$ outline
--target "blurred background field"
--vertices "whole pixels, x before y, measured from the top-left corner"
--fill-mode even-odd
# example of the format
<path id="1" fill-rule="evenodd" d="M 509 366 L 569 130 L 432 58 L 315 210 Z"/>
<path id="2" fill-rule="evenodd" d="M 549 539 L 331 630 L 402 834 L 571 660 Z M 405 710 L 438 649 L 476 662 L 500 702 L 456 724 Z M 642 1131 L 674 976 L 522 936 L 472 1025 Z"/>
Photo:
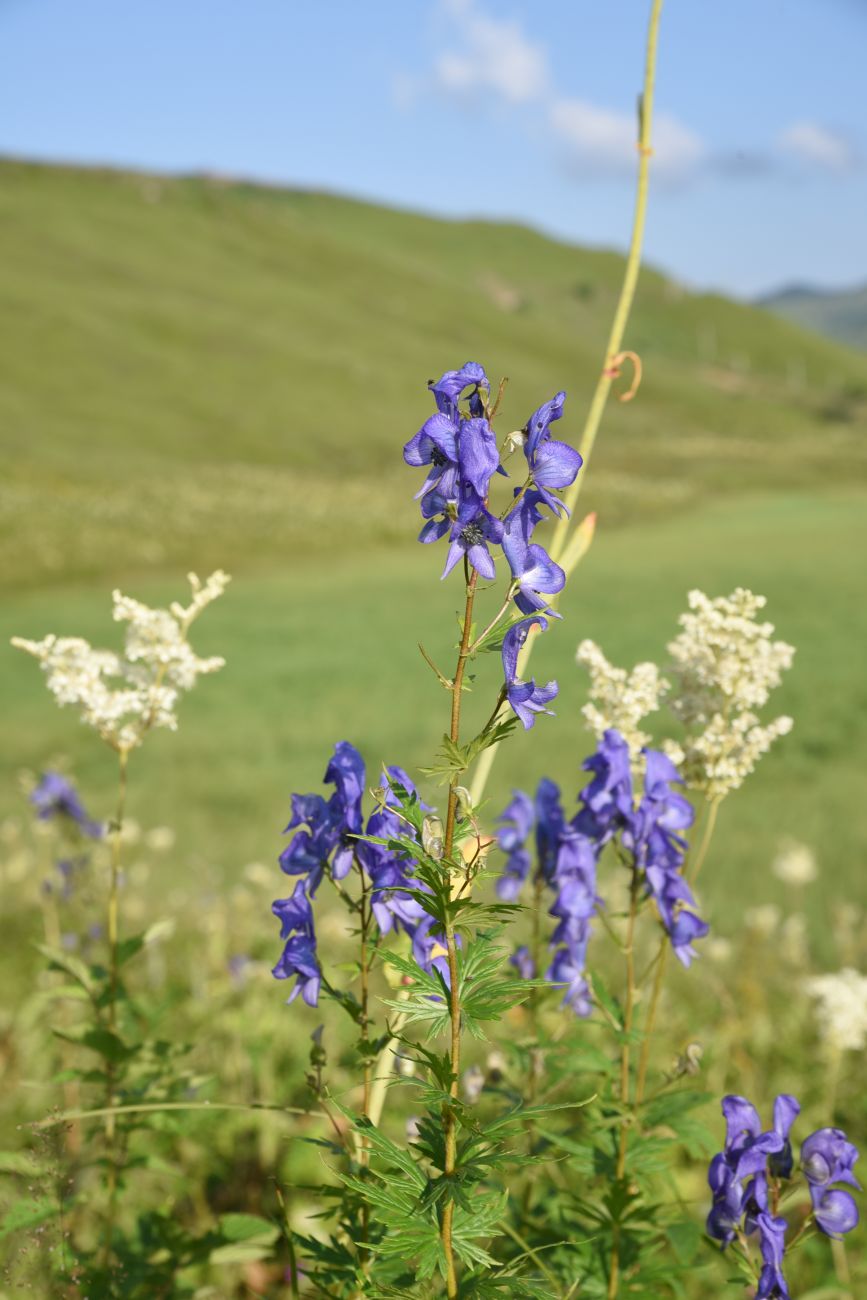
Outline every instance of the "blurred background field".
<path id="1" fill-rule="evenodd" d="M 437 220 L 329 196 L 227 182 L 3 162 L 0 215 L 7 254 L 0 272 L 0 425 L 6 472 L 0 490 L 0 631 L 8 635 L 80 634 L 111 645 L 110 590 L 116 585 L 149 601 L 182 595 L 186 570 L 230 569 L 234 585 L 198 632 L 202 652 L 225 654 L 227 670 L 190 700 L 178 736 L 158 735 L 135 761 L 132 801 L 177 829 L 177 847 L 168 871 L 182 874 L 194 892 L 201 863 L 215 864 L 228 884 L 247 861 L 275 859 L 291 789 L 317 789 L 332 739 L 351 738 L 370 763 L 424 764 L 443 730 L 444 700 L 415 643 L 443 660 L 454 637 L 455 591 L 438 581 L 440 555 L 417 544 L 416 474 L 402 465 L 401 446 L 428 414 L 427 378 L 470 357 L 509 377 L 501 434 L 562 385 L 569 393 L 563 436 L 578 437 L 622 272 L 619 256 L 569 247 L 517 226 Z M 662 659 L 690 586 L 718 594 L 744 584 L 769 596 L 768 615 L 799 652 L 777 702 L 797 724 L 725 810 L 705 895 L 722 924 L 737 920 L 746 890 L 760 902 L 780 893 L 766 866 L 784 835 L 815 846 L 823 877 L 810 917 L 821 943 L 829 904 L 839 895 L 867 903 L 867 809 L 859 795 L 867 752 L 864 553 L 867 540 L 867 368 L 863 354 L 724 297 L 693 294 L 647 269 L 627 342 L 644 360 L 645 379 L 633 404 L 610 403 L 580 507 L 598 511 L 597 536 L 533 670 L 561 682 L 557 724 L 516 741 L 497 765 L 488 808 L 498 810 L 513 784 L 532 786 L 544 771 L 577 790 L 579 765 L 591 744 L 578 716 L 586 685 L 573 659 L 578 640 L 589 635 L 617 662 Z M 33 662 L 4 650 L 1 813 L 21 815 L 17 773 L 64 754 L 101 812 L 107 809 L 114 781 L 107 762 L 72 714 L 52 708 Z"/>
<path id="2" fill-rule="evenodd" d="M 186 570 L 229 569 L 234 582 L 194 631 L 199 652 L 226 656 L 226 668 L 185 700 L 178 735 L 156 732 L 131 762 L 129 846 L 123 893 L 124 928 L 168 921 L 137 972 L 173 1045 L 194 1044 L 177 1086 L 198 1100 L 306 1105 L 307 1034 L 324 1018 L 332 1087 L 350 1090 L 352 1051 L 331 1009 L 287 1011 L 268 971 L 280 948 L 269 900 L 287 890 L 276 863 L 292 790 L 317 790 L 334 740 L 351 739 L 375 769 L 395 761 L 413 772 L 428 761 L 445 727 L 447 701 L 416 647 L 447 665 L 456 635 L 456 587 L 439 582 L 441 551 L 416 545 L 418 474 L 402 465 L 401 447 L 430 411 L 426 379 L 471 357 L 509 378 L 501 435 L 562 385 L 569 394 L 562 435 L 577 441 L 623 269 L 620 257 L 559 244 L 518 226 L 435 220 L 333 197 L 223 182 L 7 163 L 0 165 L 0 431 L 7 469 L 0 491 L 0 644 L 53 631 L 115 645 L 109 593 L 114 585 L 153 604 L 184 596 Z M 731 1087 L 763 1098 L 798 1081 L 807 1113 L 819 1123 L 835 1112 L 861 1132 L 864 1111 L 850 1059 L 828 1063 L 807 995 L 790 996 L 806 970 L 863 963 L 863 909 L 867 902 L 867 685 L 865 679 L 867 512 L 867 372 L 864 355 L 756 309 L 715 296 L 695 295 L 648 269 L 627 343 L 641 354 L 646 375 L 634 403 L 611 401 L 580 504 L 599 515 L 595 541 L 564 596 L 563 619 L 537 650 L 534 673 L 560 681 L 556 718 L 503 748 L 484 814 L 492 821 L 515 785 L 533 789 L 543 773 L 561 782 L 570 809 L 592 741 L 579 716 L 587 685 L 574 659 L 577 642 L 591 636 L 616 664 L 664 658 L 690 587 L 721 595 L 742 584 L 768 596 L 768 615 L 798 655 L 773 701 L 796 725 L 725 805 L 699 892 L 714 931 L 697 980 L 674 971 L 656 1069 L 693 1039 L 705 1046 L 704 1084 L 714 1096 Z M 74 775 L 94 816 L 111 816 L 116 777 L 111 758 L 70 711 L 55 708 L 32 660 L 3 648 L 0 804 L 6 906 L 0 919 L 0 974 L 8 997 L 0 1028 L 0 1061 L 9 1087 L 4 1145 L 19 1147 L 14 1127 L 56 1104 L 55 1055 L 41 1031 L 52 990 L 33 945 L 50 926 L 50 841 L 31 835 L 26 776 L 58 762 Z M 292 1142 L 281 1118 L 164 1116 L 141 1149 L 134 1208 L 155 1205 L 199 1231 L 225 1211 L 273 1212 L 273 1173 L 291 1187 L 293 1223 L 308 1226 L 313 1203 L 302 1186 L 324 1176 L 315 1149 Z M 98 873 L 75 896 L 66 922 L 86 953 L 99 951 L 103 882 Z M 789 838 L 812 846 L 820 878 L 797 891 L 771 873 L 772 858 Z M 218 1294 L 281 1293 L 275 1275 L 249 1268 L 218 1272 Z M 678 1171 L 680 1190 L 699 1224 L 707 1201 L 699 1150 Z M 324 898 L 317 923 L 331 955 L 346 956 L 345 924 Z M 21 1232 L 9 1237 L 9 1277 L 39 1276 Z M 817 1248 L 800 1267 L 813 1286 L 828 1280 L 827 1257 Z M 600 931 L 591 958 L 611 979 L 619 979 Z M 698 1292 L 726 1267 L 702 1255 Z M 183 1185 L 159 1162 L 162 1150 L 183 1162 Z M 490 1046 L 478 1045 L 466 1058 L 485 1070 Z M 563 1013 L 550 1006 L 548 1030 L 562 1035 Z M 396 1101 L 385 1122 L 398 1132 L 404 1112 Z M 700 1112 L 715 1135 L 717 1102 Z M 527 1025 L 517 1012 L 508 1029 L 519 1040 Z"/>

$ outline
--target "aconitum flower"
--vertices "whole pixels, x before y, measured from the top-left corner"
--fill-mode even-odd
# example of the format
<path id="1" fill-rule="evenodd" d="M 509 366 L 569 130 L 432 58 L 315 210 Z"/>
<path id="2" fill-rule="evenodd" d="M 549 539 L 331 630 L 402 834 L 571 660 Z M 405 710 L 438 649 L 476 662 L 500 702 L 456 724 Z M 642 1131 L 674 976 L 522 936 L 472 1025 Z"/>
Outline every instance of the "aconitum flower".
<path id="1" fill-rule="evenodd" d="M 804 1142 L 801 1152 L 801 1165 L 808 1182 L 816 1222 L 824 1233 L 836 1237 L 849 1231 L 859 1223 L 859 1213 L 853 1197 L 848 1192 L 833 1188 L 832 1184 L 845 1183 L 860 1190 L 860 1184 L 851 1171 L 859 1156 L 858 1150 L 848 1139 L 844 1131 L 834 1128 L 823 1128 L 810 1135 Z"/>
<path id="2" fill-rule="evenodd" d="M 785 1218 L 773 1216 L 766 1212 L 762 1212 L 757 1216 L 756 1225 L 759 1235 L 763 1265 L 756 1294 L 756 1300 L 790 1300 L 790 1294 L 782 1271 L 782 1267 L 785 1250 L 785 1234 L 788 1226 Z"/>
<path id="3" fill-rule="evenodd" d="M 517 676 L 518 657 L 533 627 L 538 625 L 542 631 L 547 630 L 547 619 L 541 616 L 532 616 L 513 624 L 505 634 L 502 647 L 502 657 L 505 679 L 506 699 L 526 730 L 534 725 L 536 715 L 540 713 L 553 714 L 545 706 L 555 698 L 558 692 L 557 682 L 551 681 L 545 686 L 537 686 L 533 678 L 528 682 L 520 681 Z"/>
<path id="4" fill-rule="evenodd" d="M 36 815 L 39 820 L 50 820 L 57 817 L 64 818 L 76 825 L 83 834 L 92 838 L 100 838 L 104 832 L 103 825 L 89 817 L 72 782 L 58 773 L 49 771 L 43 774 L 39 782 L 32 790 L 29 797 L 36 811 Z"/>
<path id="5" fill-rule="evenodd" d="M 534 818 L 533 800 L 525 792 L 516 790 L 511 801 L 497 819 L 501 824 L 496 836 L 498 846 L 507 856 L 505 868 L 497 883 L 497 894 L 504 902 L 515 902 L 529 873 L 531 863 L 529 851 L 526 845 L 532 830 Z"/>
<path id="6" fill-rule="evenodd" d="M 271 973 L 280 980 L 297 976 L 296 984 L 287 1001 L 291 1004 L 300 992 L 305 1002 L 311 1007 L 317 1005 L 321 982 L 321 972 L 316 955 L 316 944 L 312 910 L 306 890 L 306 882 L 299 880 L 291 897 L 287 899 L 277 900 L 272 904 L 272 910 L 281 922 L 281 938 L 287 940 L 282 955 Z"/>
<path id="7" fill-rule="evenodd" d="M 503 523 L 480 504 L 466 521 L 459 515 L 450 528 L 450 544 L 442 577 L 446 577 L 464 556 L 484 579 L 493 579 L 496 574 L 495 564 L 488 548 L 489 543 L 499 544 L 503 537 Z"/>
<path id="8" fill-rule="evenodd" d="M 321 984 L 321 972 L 316 956 L 315 940 L 305 935 L 297 934 L 288 940 L 280 959 L 272 972 L 274 977 L 281 980 L 296 976 L 297 981 L 286 1003 L 291 1004 L 300 992 L 305 1003 L 313 1008 L 317 1005 Z"/>
<path id="9" fill-rule="evenodd" d="M 348 741 L 340 741 L 336 746 L 323 780 L 336 785 L 336 791 L 328 801 L 318 794 L 292 795 L 292 815 L 284 833 L 296 832 L 291 842 L 280 855 L 280 867 L 287 875 L 308 875 L 307 893 L 313 898 L 329 863 L 333 877 L 339 880 L 348 875 L 357 847 L 357 840 L 362 828 L 361 799 L 364 787 L 365 770 L 362 758 Z"/>
<path id="10" fill-rule="evenodd" d="M 538 786 L 535 802 L 518 790 L 499 820 L 504 823 L 498 834 L 499 845 L 508 855 L 505 869 L 497 884 L 498 897 L 508 901 L 516 901 L 529 874 L 531 864 L 527 844 L 535 820 L 537 861 L 534 882 L 539 893 L 543 888 L 553 892 L 555 898 L 548 912 L 558 921 L 549 943 L 553 952 L 546 976 L 553 984 L 565 988 L 564 1003 L 581 1017 L 590 1014 L 589 989 L 583 975 L 590 932 L 590 921 L 598 902 L 595 892 L 596 848 L 572 823 L 567 822 L 562 808 L 559 789 L 553 781 L 544 778 Z M 525 945 L 513 954 L 510 962 L 522 978 L 533 978 L 537 965 Z"/>
<path id="11" fill-rule="evenodd" d="M 550 490 L 568 486 L 574 481 L 582 465 L 582 459 L 579 453 L 567 444 L 552 439 L 550 435 L 550 424 L 562 416 L 566 393 L 561 391 L 534 412 L 527 424 L 524 450 L 528 465 L 528 470 L 539 496 L 552 511 L 558 513 L 565 510 L 565 506 Z"/>
<path id="12" fill-rule="evenodd" d="M 332 873 L 337 880 L 348 875 L 356 849 L 356 840 L 346 838 L 361 833 L 362 823 L 361 803 L 365 781 L 365 765 L 358 751 L 348 741 L 340 741 L 335 747 L 334 754 L 325 772 L 324 782 L 335 784 L 337 806 L 340 812 L 341 826 L 341 837 L 340 844 L 332 862 Z"/>
<path id="13" fill-rule="evenodd" d="M 730 1095 L 723 1098 L 722 1107 L 727 1129 L 724 1149 L 710 1163 L 708 1181 L 713 1197 L 713 1204 L 707 1220 L 707 1233 L 725 1246 L 735 1237 L 740 1222 L 747 1214 L 754 1221 L 767 1205 L 765 1191 L 769 1160 L 777 1159 L 775 1177 L 786 1177 L 785 1167 L 791 1171 L 789 1133 L 801 1107 L 793 1096 L 782 1094 L 774 1102 L 774 1124 L 772 1130 L 764 1131 L 756 1108 L 745 1097 Z M 743 1187 L 747 1177 L 753 1180 L 749 1187 Z"/>
<path id="14" fill-rule="evenodd" d="M 508 521 L 502 537 L 503 551 L 510 566 L 517 589 L 514 602 L 523 613 L 530 614 L 537 610 L 547 609 L 550 597 L 560 592 L 565 585 L 566 578 L 563 569 L 552 560 L 542 546 L 529 542 L 524 534 L 519 518 L 512 527 Z"/>
<path id="15" fill-rule="evenodd" d="M 558 949 L 546 974 L 547 979 L 553 984 L 565 986 L 564 1005 L 569 1006 L 577 1016 L 585 1018 L 591 1014 L 592 1010 L 589 987 L 583 972 L 583 963 L 578 963 L 568 947 Z"/>

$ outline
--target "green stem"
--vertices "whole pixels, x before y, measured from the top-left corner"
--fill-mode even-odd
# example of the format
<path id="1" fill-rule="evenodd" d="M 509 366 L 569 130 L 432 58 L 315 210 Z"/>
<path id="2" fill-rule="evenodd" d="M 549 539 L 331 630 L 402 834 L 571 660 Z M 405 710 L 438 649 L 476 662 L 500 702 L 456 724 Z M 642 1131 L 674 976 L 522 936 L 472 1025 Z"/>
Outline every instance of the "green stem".
<path id="1" fill-rule="evenodd" d="M 446 942 L 450 982 L 450 1097 L 456 1100 L 458 1096 L 461 1042 L 461 1015 L 456 942 L 454 926 L 449 913 L 446 924 Z M 473 606 L 478 577 L 476 570 L 471 573 L 465 560 L 466 599 L 462 636 L 452 688 L 450 739 L 454 745 L 459 744 L 463 678 L 469 653 Z M 458 1293 L 457 1275 L 452 1240 L 454 1201 L 450 1198 L 443 1208 L 441 1224 L 441 1239 L 446 1262 L 446 1288 L 448 1300 L 455 1300 Z M 454 1173 L 456 1161 L 457 1125 L 453 1106 L 448 1105 L 443 1108 L 445 1156 L 443 1173 L 448 1176 Z M 444 844 L 444 859 L 450 863 L 453 854 L 458 801 L 457 790 L 458 778 L 454 778 L 449 789 Z"/>
<path id="2" fill-rule="evenodd" d="M 629 1106 L 630 1080 L 630 1047 L 629 1036 L 633 1026 L 636 992 L 634 949 L 636 923 L 639 907 L 640 874 L 634 868 L 630 891 L 630 904 L 624 950 L 626 965 L 626 992 L 625 996 L 620 1068 L 620 1099 L 623 1109 Z M 618 1293 L 620 1270 L 620 1225 L 618 1220 L 614 1225 L 611 1261 L 609 1275 L 608 1300 L 614 1300 Z M 625 1175 L 628 1140 L 628 1126 L 626 1114 L 621 1117 L 616 1168 L 616 1179 L 621 1182 Z"/>
<path id="3" fill-rule="evenodd" d="M 639 1106 L 644 1098 L 652 1040 L 671 946 L 667 936 L 663 933 L 657 960 L 656 971 L 645 1024 L 637 1078 L 635 1104 Z M 706 858 L 714 832 L 720 800 L 714 799 L 707 803 L 707 814 L 699 847 L 687 873 L 687 878 L 693 883 Z"/>
<path id="4" fill-rule="evenodd" d="M 620 295 L 607 344 L 600 374 L 585 424 L 579 448 L 585 468 L 563 497 L 567 507 L 573 511 L 578 499 L 613 381 L 612 364 L 620 352 L 633 303 L 639 275 L 648 199 L 652 123 L 659 24 L 663 0 L 652 0 L 647 36 L 644 82 L 640 104 L 638 149 L 639 161 L 633 226 Z M 555 529 L 551 554 L 555 562 L 565 549 L 570 519 L 564 514 Z"/>
<path id="5" fill-rule="evenodd" d="M 123 826 L 127 792 L 127 773 L 129 750 L 121 747 L 118 751 L 118 798 L 112 836 L 107 928 L 109 951 L 109 994 L 107 1020 L 109 1030 L 116 1034 L 117 1022 L 117 998 L 119 983 L 119 901 L 118 897 L 121 862 Z M 104 1229 L 103 1260 L 104 1267 L 109 1267 L 112 1255 L 112 1242 L 116 1215 L 119 1172 L 115 1122 L 116 1109 L 115 1104 L 116 1069 L 113 1061 L 107 1061 L 105 1073 L 106 1121 L 105 1132 L 108 1163 L 107 1184 L 108 1201 Z"/>
<path id="6" fill-rule="evenodd" d="M 612 383 L 611 361 L 620 351 L 631 311 L 640 268 L 647 204 L 651 147 L 651 136 L 658 33 L 663 0 L 652 0 L 647 34 L 645 67 L 639 126 L 638 150 L 639 156 L 635 207 L 631 237 L 620 295 L 606 349 L 602 369 L 585 423 L 579 448 L 584 461 L 583 469 L 563 499 L 569 509 L 573 511 L 586 476 L 589 463 Z M 478 806 L 482 799 L 499 746 L 495 744 L 481 755 L 471 790 L 473 805 Z M 564 515 L 557 525 L 552 541 L 551 558 L 559 564 L 569 547 L 569 517 Z M 523 674 L 534 644 L 532 637 L 523 648 L 518 670 Z"/>

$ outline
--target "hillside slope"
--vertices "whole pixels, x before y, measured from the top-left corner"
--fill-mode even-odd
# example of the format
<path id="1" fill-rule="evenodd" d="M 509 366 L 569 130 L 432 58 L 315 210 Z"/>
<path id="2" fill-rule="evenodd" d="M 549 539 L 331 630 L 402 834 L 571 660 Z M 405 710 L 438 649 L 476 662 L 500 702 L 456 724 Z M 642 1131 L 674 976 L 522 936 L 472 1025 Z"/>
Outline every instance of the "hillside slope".
<path id="1" fill-rule="evenodd" d="M 804 285 L 795 285 L 761 299 L 760 304 L 784 318 L 852 346 L 867 348 L 867 285 L 845 291 L 825 291 Z"/>
<path id="2" fill-rule="evenodd" d="M 138 569 L 291 566 L 300 547 L 308 558 L 404 536 L 416 528 L 415 480 L 400 462 L 400 446 L 429 412 L 426 378 L 471 357 L 510 377 L 503 428 L 521 425 L 535 405 L 562 386 L 570 392 L 563 434 L 578 436 L 623 269 L 618 255 L 566 246 L 519 227 L 480 222 L 446 222 L 325 195 L 264 188 L 200 177 L 178 178 L 0 162 L 0 440 L 7 472 L 0 494 L 0 583 L 25 586 L 71 576 L 110 578 Z M 612 404 L 588 486 L 586 501 L 618 519 L 680 507 L 710 493 L 848 482 L 865 469 L 863 357 L 758 311 L 715 297 L 689 295 L 656 273 L 645 271 L 627 342 L 645 361 L 641 399 L 629 405 Z"/>

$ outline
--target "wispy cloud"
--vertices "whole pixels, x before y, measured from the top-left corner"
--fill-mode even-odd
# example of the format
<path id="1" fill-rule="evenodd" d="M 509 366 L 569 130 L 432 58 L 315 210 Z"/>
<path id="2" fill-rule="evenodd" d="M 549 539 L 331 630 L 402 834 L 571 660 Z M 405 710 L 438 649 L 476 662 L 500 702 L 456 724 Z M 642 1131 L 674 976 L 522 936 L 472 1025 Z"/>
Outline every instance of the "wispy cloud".
<path id="1" fill-rule="evenodd" d="M 491 92 L 512 104 L 524 104 L 541 99 L 546 92 L 549 73 L 547 56 L 544 47 L 528 39 L 518 22 L 492 18 L 476 8 L 470 0 L 444 0 L 443 6 L 460 28 L 460 48 L 440 55 L 434 63 L 434 78 L 440 89 L 463 98 Z"/>
<path id="2" fill-rule="evenodd" d="M 568 159 L 574 164 L 612 174 L 633 173 L 635 169 L 637 126 L 635 115 L 610 110 L 579 99 L 554 99 L 550 106 L 548 117 L 553 132 L 565 147 Z M 698 135 L 670 114 L 658 114 L 654 123 L 654 154 L 655 172 L 669 179 L 682 178 L 696 169 L 705 159 L 706 148 Z"/>
<path id="3" fill-rule="evenodd" d="M 780 137 L 780 144 L 783 150 L 803 163 L 835 173 L 847 173 L 858 169 L 862 163 L 862 159 L 852 143 L 843 135 L 813 121 L 801 121 L 790 126 Z"/>
<path id="4" fill-rule="evenodd" d="M 483 7 L 483 0 L 436 0 L 437 12 L 448 22 L 449 46 L 434 57 L 429 74 L 422 80 L 399 75 L 394 84 L 395 102 L 408 109 L 419 96 L 436 92 L 461 105 L 465 110 L 481 113 L 495 107 L 525 114 L 533 129 L 543 128 L 562 167 L 583 180 L 632 177 L 636 168 L 637 115 L 580 98 L 565 96 L 557 88 L 546 47 L 529 35 L 518 20 L 497 18 Z M 811 120 L 793 123 L 769 146 L 750 142 L 750 147 L 713 148 L 695 129 L 671 113 L 656 111 L 653 127 L 654 176 L 665 183 L 681 184 L 712 175 L 744 182 L 786 171 L 786 162 L 815 173 L 842 175 L 862 168 L 863 156 L 845 136 Z"/>

